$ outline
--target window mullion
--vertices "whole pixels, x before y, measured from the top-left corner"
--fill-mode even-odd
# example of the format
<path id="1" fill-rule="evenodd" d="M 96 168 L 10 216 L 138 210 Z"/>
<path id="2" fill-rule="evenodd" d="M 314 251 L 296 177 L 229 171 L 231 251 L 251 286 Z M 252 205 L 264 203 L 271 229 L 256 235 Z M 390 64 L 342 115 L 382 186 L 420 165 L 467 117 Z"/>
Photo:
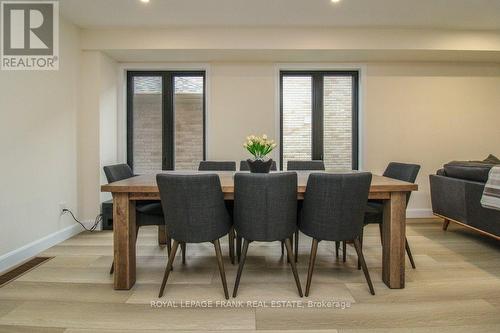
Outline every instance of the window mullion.
<path id="1" fill-rule="evenodd" d="M 312 75 L 313 81 L 312 90 L 312 96 L 313 100 L 312 107 L 312 160 L 323 160 L 323 73 L 315 73 Z"/>
<path id="2" fill-rule="evenodd" d="M 173 123 L 174 119 L 173 108 L 173 77 L 172 73 L 163 73 L 162 77 L 163 83 L 162 101 L 163 113 L 163 128 L 162 135 L 163 139 L 162 160 L 162 169 L 167 170 L 173 170 L 174 164 L 174 157 L 173 153 L 174 149 L 174 128 Z"/>

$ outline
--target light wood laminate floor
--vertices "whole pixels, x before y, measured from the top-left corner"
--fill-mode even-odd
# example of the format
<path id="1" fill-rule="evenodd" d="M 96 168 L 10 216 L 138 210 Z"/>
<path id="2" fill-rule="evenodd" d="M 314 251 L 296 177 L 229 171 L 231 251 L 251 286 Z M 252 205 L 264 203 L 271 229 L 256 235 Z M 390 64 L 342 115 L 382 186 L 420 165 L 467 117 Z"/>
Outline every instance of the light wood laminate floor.
<path id="1" fill-rule="evenodd" d="M 112 278 L 108 273 L 112 258 L 112 232 L 83 233 L 45 251 L 39 255 L 55 257 L 0 289 L 0 332 L 158 332 L 163 331 L 204 332 L 278 331 L 303 332 L 500 332 L 500 243 L 452 224 L 445 233 L 441 228 L 441 220 L 408 220 L 407 234 L 418 268 L 413 271 L 407 261 L 407 284 L 404 290 L 389 290 L 381 280 L 381 248 L 377 225 L 365 228 L 364 252 L 377 295 L 370 295 L 362 271 L 356 270 L 357 260 L 354 248 L 348 245 L 346 263 L 334 257 L 334 245 L 329 242 L 320 242 L 310 296 L 302 299 L 298 297 L 291 270 L 282 256 L 279 243 L 251 243 L 237 298 L 231 300 L 243 303 L 232 307 L 220 305 L 224 298 L 212 244 L 188 244 L 187 265 L 182 265 L 178 254 L 160 307 L 152 307 L 151 302 L 156 300 L 166 262 L 166 249 L 157 246 L 157 236 L 155 227 L 141 227 L 137 247 L 137 284 L 129 291 L 115 291 L 112 287 Z M 305 287 L 310 240 L 301 234 L 298 269 L 303 287 Z M 227 238 L 222 241 L 229 289 L 231 294 L 237 268 L 229 263 Z M 196 306 L 185 301 L 213 302 L 211 307 Z M 327 301 L 336 301 L 345 308 L 329 307 Z M 301 308 L 293 307 L 296 301 L 303 301 Z M 308 301 L 314 302 L 315 307 L 309 307 Z"/>

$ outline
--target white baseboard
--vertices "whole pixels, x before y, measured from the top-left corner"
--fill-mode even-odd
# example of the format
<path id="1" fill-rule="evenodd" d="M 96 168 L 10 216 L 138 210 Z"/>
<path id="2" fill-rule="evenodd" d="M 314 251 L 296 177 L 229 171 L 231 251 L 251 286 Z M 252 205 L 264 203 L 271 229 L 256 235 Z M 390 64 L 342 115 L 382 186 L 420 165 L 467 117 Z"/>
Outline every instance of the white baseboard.
<path id="1" fill-rule="evenodd" d="M 432 209 L 407 209 L 407 210 L 406 214 L 407 218 L 432 218 L 434 217 Z"/>
<path id="2" fill-rule="evenodd" d="M 83 229 L 80 225 L 76 223 L 28 244 L 17 249 L 0 256 L 0 272 L 5 271 L 15 266 L 20 264 L 28 259 L 49 248 L 67 239 L 68 239 L 81 232 Z"/>

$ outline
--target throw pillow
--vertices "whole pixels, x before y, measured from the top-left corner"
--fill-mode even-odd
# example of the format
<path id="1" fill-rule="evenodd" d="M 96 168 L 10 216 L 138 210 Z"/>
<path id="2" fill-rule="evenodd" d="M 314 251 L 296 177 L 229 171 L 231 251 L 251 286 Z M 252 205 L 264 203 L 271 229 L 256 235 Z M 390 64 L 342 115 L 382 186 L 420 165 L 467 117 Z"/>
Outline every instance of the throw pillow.
<path id="1" fill-rule="evenodd" d="M 500 164 L 500 159 L 499 159 L 495 156 L 491 154 L 489 154 L 489 155 L 485 160 L 484 158 L 484 162 L 485 162 L 493 164 Z"/>

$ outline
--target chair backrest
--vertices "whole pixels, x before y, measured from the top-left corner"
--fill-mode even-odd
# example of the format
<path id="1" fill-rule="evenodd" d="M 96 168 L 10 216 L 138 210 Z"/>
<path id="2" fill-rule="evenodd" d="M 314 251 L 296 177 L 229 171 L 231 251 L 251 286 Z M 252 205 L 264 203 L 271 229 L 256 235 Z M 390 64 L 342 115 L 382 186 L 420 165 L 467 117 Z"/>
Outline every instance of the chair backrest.
<path id="1" fill-rule="evenodd" d="M 250 241 L 272 241 L 283 240 L 290 237 L 297 230 L 297 175 L 294 171 L 284 173 L 257 174 L 247 173 L 236 173 L 234 181 L 234 223 L 237 234 Z"/>
<path id="2" fill-rule="evenodd" d="M 104 166 L 104 170 L 108 183 L 110 183 L 114 182 L 133 177 L 134 175 L 132 171 L 132 170 L 128 164 L 118 164 L 116 165 Z"/>
<path id="3" fill-rule="evenodd" d="M 220 180 L 217 174 L 184 175 L 172 174 L 158 174 L 156 178 L 159 189 L 160 195 L 166 226 L 170 237 L 178 241 L 190 243 L 206 242 L 215 240 L 227 234 L 231 226 L 231 220 L 225 206 Z"/>
<path id="4" fill-rule="evenodd" d="M 248 162 L 246 160 L 242 160 L 241 162 L 240 160 L 240 171 L 250 171 L 250 168 Z M 276 161 L 273 160 L 271 164 L 271 171 L 277 171 Z"/>
<path id="5" fill-rule="evenodd" d="M 304 161 L 294 160 L 290 160 L 288 161 L 287 162 L 287 170 L 290 171 L 297 171 L 318 170 L 325 170 L 325 166 L 323 161 L 321 160 L 312 160 Z"/>
<path id="6" fill-rule="evenodd" d="M 198 170 L 201 171 L 236 171 L 236 162 L 232 161 L 200 161 Z"/>
<path id="7" fill-rule="evenodd" d="M 390 162 L 387 167 L 383 174 L 383 176 L 395 179 L 412 183 L 415 183 L 415 181 L 420 169 L 420 165 L 395 162 Z M 407 193 L 406 203 L 408 204 L 412 191 Z"/>
<path id="8" fill-rule="evenodd" d="M 299 226 L 301 231 L 310 236 L 319 240 L 339 241 L 346 240 L 353 240 L 360 236 L 363 226 L 364 215 L 367 202 L 372 177 L 371 173 L 363 172 L 358 173 L 342 174 L 315 173 L 310 174 L 308 180 L 302 209 L 299 221 Z"/>

